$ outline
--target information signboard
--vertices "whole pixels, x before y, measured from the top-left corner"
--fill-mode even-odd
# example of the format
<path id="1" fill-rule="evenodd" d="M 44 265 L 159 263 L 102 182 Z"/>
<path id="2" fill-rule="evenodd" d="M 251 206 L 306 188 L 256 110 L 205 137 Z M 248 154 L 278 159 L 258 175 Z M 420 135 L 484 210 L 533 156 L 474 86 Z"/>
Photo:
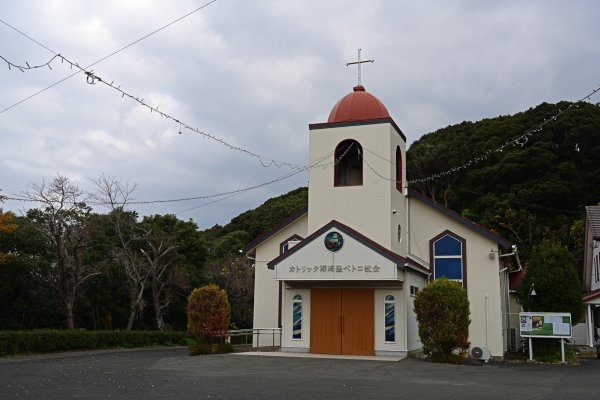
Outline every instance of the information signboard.
<path id="1" fill-rule="evenodd" d="M 572 332 L 571 317 L 570 313 L 533 312 L 523 312 L 519 314 L 520 318 L 520 337 L 547 338 L 572 338 Z"/>

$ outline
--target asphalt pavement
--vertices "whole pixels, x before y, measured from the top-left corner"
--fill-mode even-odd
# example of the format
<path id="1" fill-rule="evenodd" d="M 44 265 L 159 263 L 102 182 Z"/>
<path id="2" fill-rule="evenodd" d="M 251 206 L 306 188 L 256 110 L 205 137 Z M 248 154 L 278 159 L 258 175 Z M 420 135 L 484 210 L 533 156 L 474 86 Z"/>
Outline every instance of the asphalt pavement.
<path id="1" fill-rule="evenodd" d="M 262 399 L 266 400 L 295 399 L 504 399 L 584 399 L 598 398 L 600 391 L 600 360 L 588 359 L 581 365 L 547 365 L 520 363 L 489 363 L 482 366 L 433 364 L 422 360 L 408 358 L 397 362 L 366 360 L 276 357 L 231 354 L 203 356 L 189 356 L 186 348 L 149 349 L 87 352 L 7 358 L 0 358 L 0 399 L 125 399 L 129 400 L 166 399 Z"/>

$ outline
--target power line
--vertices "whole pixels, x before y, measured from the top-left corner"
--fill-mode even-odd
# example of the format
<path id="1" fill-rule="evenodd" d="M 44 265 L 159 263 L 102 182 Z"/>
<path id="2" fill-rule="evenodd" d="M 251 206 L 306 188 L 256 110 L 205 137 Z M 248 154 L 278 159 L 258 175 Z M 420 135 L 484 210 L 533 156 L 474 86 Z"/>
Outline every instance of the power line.
<path id="1" fill-rule="evenodd" d="M 146 35 L 136 40 L 100 59 L 78 71 L 31 95 L 4 109 L 0 111 L 1 114 L 44 92 L 57 85 L 87 69 L 121 52 L 170 26 L 197 12 L 217 1 L 218 0 L 211 0 L 192 11 L 166 24 Z M 32 41 L 54 54 L 59 55 L 55 52 L 31 37 L 1 19 L 0 22 Z"/>
<path id="2" fill-rule="evenodd" d="M 241 193 L 273 184 L 284 180 L 314 168 L 323 168 L 333 164 L 334 166 L 340 163 L 343 158 L 347 155 L 349 151 L 354 147 L 353 143 L 345 149 L 344 153 L 330 161 L 324 162 L 327 159 L 334 155 L 336 151 L 330 152 L 297 170 L 263 183 L 248 187 L 216 194 L 195 196 L 191 197 L 173 199 L 140 201 L 131 201 L 126 203 L 129 205 L 140 205 L 185 202 L 189 201 L 207 199 L 214 199 L 219 197 L 228 196 L 225 199 Z M 3 196 L 3 200 L 11 200 L 15 201 L 36 203 L 40 201 L 26 197 Z M 99 201 L 86 201 L 85 203 L 89 205 L 103 205 L 106 203 Z M 190 211 L 188 209 L 180 212 Z M 220 201 L 224 199 L 220 199 L 214 202 Z M 207 205 L 212 203 L 207 203 Z"/>
<path id="3" fill-rule="evenodd" d="M 333 152 L 327 154 L 309 164 L 289 173 L 266 182 L 243 188 L 215 194 L 194 196 L 182 198 L 159 200 L 135 201 L 126 202 L 129 205 L 144 205 L 151 204 L 174 203 L 207 199 L 212 199 L 230 195 L 238 194 L 273 184 L 284 180 L 314 168 L 321 167 L 325 167 L 332 164 L 336 164 L 340 162 L 342 158 L 346 156 L 351 146 L 339 157 L 333 161 L 323 162 L 332 156 Z M 34 203 L 39 201 L 25 197 L 3 196 L 3 199 L 24 202 L 29 202 Z M 86 201 L 86 204 L 91 205 L 102 205 L 106 203 L 98 201 Z"/>
<path id="4" fill-rule="evenodd" d="M 560 110 L 549 118 L 546 119 L 535 127 L 527 131 L 515 138 L 508 141 L 502 145 L 494 149 L 487 150 L 484 154 L 470 160 L 461 165 L 453 167 L 445 171 L 434 174 L 424 178 L 414 179 L 408 181 L 407 183 L 422 183 L 446 176 L 450 175 L 485 160 L 494 153 L 501 153 L 507 148 L 526 145 L 530 137 L 541 132 L 546 125 L 557 120 L 564 114 L 574 107 L 578 108 L 579 104 L 571 103 L 566 109 Z M 600 87 L 598 87 L 577 101 L 578 102 L 589 101 L 593 95 L 600 91 Z"/>
<path id="5" fill-rule="evenodd" d="M 246 155 L 257 159 L 263 167 L 269 167 L 274 166 L 278 167 L 285 166 L 294 169 L 298 169 L 302 168 L 301 166 L 283 161 L 270 158 L 259 154 L 239 146 L 234 145 L 225 140 L 194 127 L 178 118 L 159 110 L 159 106 L 154 107 L 146 103 L 143 98 L 129 93 L 123 90 L 120 85 L 115 85 L 113 80 L 109 83 L 91 70 L 87 70 L 88 67 L 82 67 L 77 63 L 60 54 L 55 54 L 48 62 L 31 67 L 28 62 L 26 67 L 15 64 L 0 56 L 8 65 L 9 69 L 13 67 L 22 71 L 34 69 L 48 66 L 51 70 L 50 64 L 56 59 L 60 59 L 62 63 L 67 62 L 71 68 L 76 67 L 77 72 L 56 83 L 55 85 L 81 72 L 85 72 L 87 84 L 95 84 L 99 82 L 120 93 L 122 98 L 126 96 L 151 111 L 151 113 L 156 112 L 157 114 L 178 124 L 180 135 L 185 128 L 206 138 L 214 141 L 234 151 L 237 151 Z M 29 97 L 32 98 L 35 94 Z"/>
<path id="6" fill-rule="evenodd" d="M 494 153 L 500 153 L 509 148 L 518 146 L 523 147 L 528 143 L 530 137 L 540 133 L 546 125 L 559 119 L 564 114 L 573 108 L 577 108 L 580 106 L 577 103 L 590 100 L 590 98 L 600 91 L 600 86 L 580 99 L 575 103 L 570 103 L 568 107 L 563 110 L 559 109 L 557 113 L 545 119 L 533 128 L 526 131 L 522 134 L 506 142 L 502 145 L 494 149 L 487 150 L 484 154 L 470 160 L 458 166 L 453 167 L 447 170 L 423 178 L 407 180 L 407 184 L 420 183 L 435 180 L 438 178 L 450 175 L 485 160 Z M 364 150 L 385 161 L 395 167 L 396 163 L 374 152 L 363 146 Z M 381 178 L 390 181 L 397 182 L 397 180 L 388 178 L 380 174 L 371 167 L 371 165 L 366 162 L 364 163 L 377 175 Z"/>

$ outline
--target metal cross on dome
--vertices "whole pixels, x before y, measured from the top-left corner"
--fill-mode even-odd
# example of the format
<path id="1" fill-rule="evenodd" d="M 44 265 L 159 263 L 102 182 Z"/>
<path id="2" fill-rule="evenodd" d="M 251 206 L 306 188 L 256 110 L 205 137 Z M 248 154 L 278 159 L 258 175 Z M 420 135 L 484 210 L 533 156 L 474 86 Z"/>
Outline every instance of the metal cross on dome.
<path id="1" fill-rule="evenodd" d="M 372 63 L 375 61 L 373 60 L 361 60 L 361 50 L 363 49 L 358 49 L 358 61 L 354 62 L 350 62 L 345 65 L 347 66 L 356 64 L 358 67 L 358 86 L 361 86 L 361 64 L 364 63 Z"/>

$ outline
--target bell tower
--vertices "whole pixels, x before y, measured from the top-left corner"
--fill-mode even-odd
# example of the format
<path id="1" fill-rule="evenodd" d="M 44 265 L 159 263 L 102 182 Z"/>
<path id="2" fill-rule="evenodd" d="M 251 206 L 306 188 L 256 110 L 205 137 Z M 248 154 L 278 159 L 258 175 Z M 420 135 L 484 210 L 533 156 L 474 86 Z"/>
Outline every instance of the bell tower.
<path id="1" fill-rule="evenodd" d="M 310 124 L 309 149 L 310 164 L 314 166 L 310 169 L 309 192 L 308 232 L 312 233 L 332 220 L 336 220 L 351 227 L 383 246 L 399 254 L 403 254 L 406 247 L 403 243 L 402 232 L 406 230 L 406 206 L 404 192 L 406 177 L 405 170 L 406 138 L 391 117 L 381 101 L 366 91 L 364 86 L 358 85 L 334 106 L 326 123 Z"/>

